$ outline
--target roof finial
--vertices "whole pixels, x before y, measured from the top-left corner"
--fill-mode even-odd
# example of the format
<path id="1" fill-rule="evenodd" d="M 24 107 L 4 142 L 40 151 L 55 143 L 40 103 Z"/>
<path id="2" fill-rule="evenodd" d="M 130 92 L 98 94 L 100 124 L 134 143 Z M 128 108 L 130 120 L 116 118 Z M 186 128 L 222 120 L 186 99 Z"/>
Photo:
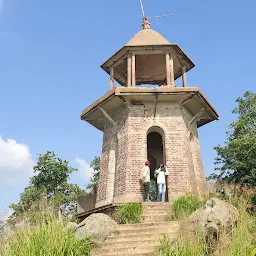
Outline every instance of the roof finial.
<path id="1" fill-rule="evenodd" d="M 150 24 L 147 18 L 146 18 L 144 9 L 142 0 L 140 0 L 140 2 L 142 13 L 143 20 L 142 27 L 144 29 L 150 29 Z"/>
<path id="2" fill-rule="evenodd" d="M 142 28 L 145 29 L 150 29 L 151 27 L 151 25 L 146 17 L 143 17 L 143 21 Z"/>
<path id="3" fill-rule="evenodd" d="M 145 13 L 142 0 L 140 0 L 141 9 L 142 13 L 143 20 L 142 27 L 144 29 L 149 29 L 151 28 L 151 24 L 149 23 L 149 19 L 154 18 L 160 18 L 172 16 L 175 16 L 175 14 L 171 14 L 156 16 L 147 17 L 146 18 Z"/>

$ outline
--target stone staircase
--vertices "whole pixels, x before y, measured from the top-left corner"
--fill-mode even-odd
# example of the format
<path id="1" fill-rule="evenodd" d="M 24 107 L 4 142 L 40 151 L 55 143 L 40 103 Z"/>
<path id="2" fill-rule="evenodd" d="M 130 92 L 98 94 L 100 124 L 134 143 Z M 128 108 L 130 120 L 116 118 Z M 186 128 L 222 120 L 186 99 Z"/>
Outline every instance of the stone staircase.
<path id="1" fill-rule="evenodd" d="M 179 227 L 179 222 L 174 221 L 170 222 L 166 221 L 167 214 L 170 209 L 170 203 L 152 203 L 143 203 L 143 211 L 142 220 L 140 224 L 133 224 L 119 225 L 119 233 L 111 235 L 106 241 L 102 243 L 96 248 L 92 252 L 92 256 L 117 256 L 121 255 L 134 256 L 140 256 L 148 254 L 154 251 L 156 247 L 158 238 L 167 233 L 171 237 L 178 233 Z"/>

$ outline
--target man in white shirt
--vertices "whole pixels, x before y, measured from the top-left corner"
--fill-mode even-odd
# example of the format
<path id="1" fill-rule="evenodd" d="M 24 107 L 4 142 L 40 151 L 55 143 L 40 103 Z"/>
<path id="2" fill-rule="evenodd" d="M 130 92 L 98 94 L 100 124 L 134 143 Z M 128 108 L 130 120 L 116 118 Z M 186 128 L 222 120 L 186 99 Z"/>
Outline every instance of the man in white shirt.
<path id="1" fill-rule="evenodd" d="M 145 193 L 144 194 L 144 201 L 149 201 L 150 182 L 150 170 L 149 165 L 150 167 L 150 163 L 151 162 L 147 161 L 146 160 L 145 165 L 142 169 L 141 174 L 141 179 L 143 183 Z"/>
<path id="2" fill-rule="evenodd" d="M 162 201 L 163 202 L 165 201 L 166 185 L 166 176 L 168 176 L 168 170 L 166 166 L 162 164 L 161 164 L 159 168 L 155 171 L 155 174 L 157 178 L 158 192 L 158 201 Z"/>

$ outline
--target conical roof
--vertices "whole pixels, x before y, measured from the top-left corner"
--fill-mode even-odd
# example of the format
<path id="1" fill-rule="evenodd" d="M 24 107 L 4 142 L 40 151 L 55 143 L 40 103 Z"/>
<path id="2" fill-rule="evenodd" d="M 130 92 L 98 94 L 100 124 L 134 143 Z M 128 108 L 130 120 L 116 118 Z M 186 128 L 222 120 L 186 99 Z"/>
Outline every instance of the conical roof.
<path id="1" fill-rule="evenodd" d="M 156 46 L 161 45 L 171 45 L 171 43 L 160 34 L 157 32 L 151 29 L 144 29 L 140 31 L 124 46 L 141 46 L 152 45 Z"/>

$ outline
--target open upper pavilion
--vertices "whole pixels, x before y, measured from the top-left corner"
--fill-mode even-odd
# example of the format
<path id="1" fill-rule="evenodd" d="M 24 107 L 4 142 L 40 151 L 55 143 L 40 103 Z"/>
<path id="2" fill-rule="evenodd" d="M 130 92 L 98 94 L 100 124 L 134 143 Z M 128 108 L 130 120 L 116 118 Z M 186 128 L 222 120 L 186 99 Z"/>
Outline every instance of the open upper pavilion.
<path id="1" fill-rule="evenodd" d="M 183 80 L 183 87 L 187 87 L 186 73 L 195 66 L 191 60 L 177 44 L 171 43 L 160 34 L 157 32 L 144 25 L 144 29 L 140 31 L 123 47 L 100 66 L 110 75 L 110 89 L 114 88 L 114 80 L 116 80 L 120 85 L 128 87 L 135 87 L 143 84 L 158 85 L 166 85 L 170 87 L 175 87 L 175 80 L 182 76 Z"/>

